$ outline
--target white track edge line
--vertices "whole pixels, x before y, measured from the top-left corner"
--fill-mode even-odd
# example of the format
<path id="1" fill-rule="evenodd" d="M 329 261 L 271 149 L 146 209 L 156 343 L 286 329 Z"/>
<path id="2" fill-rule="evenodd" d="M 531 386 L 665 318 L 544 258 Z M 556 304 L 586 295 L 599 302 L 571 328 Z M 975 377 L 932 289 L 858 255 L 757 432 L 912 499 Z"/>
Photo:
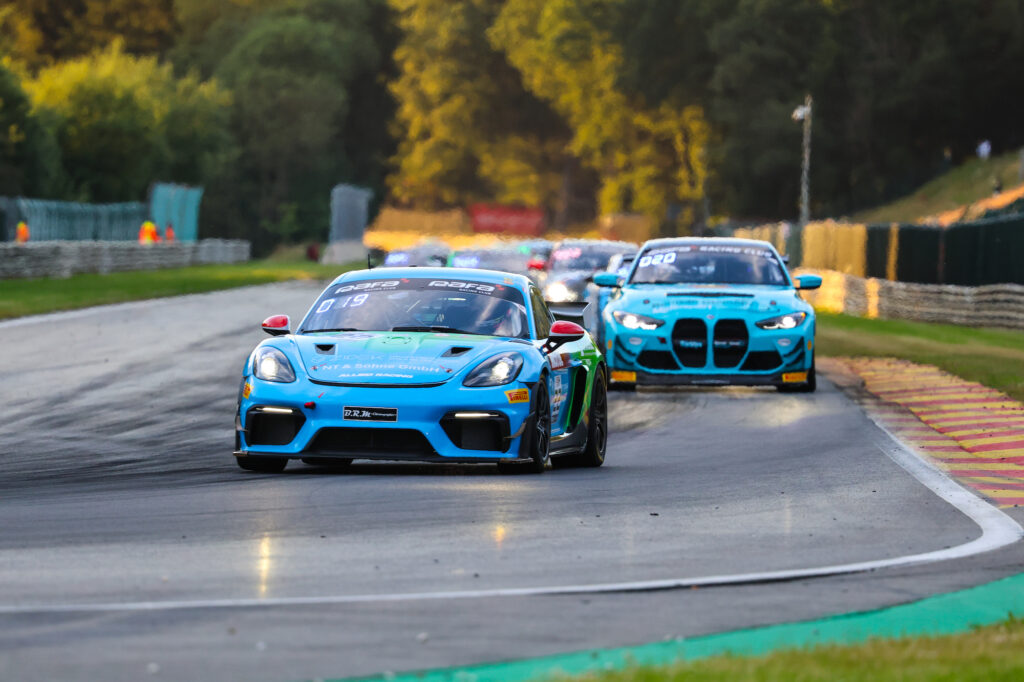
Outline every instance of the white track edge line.
<path id="1" fill-rule="evenodd" d="M 939 469 L 912 451 L 878 421 L 870 418 L 887 437 L 876 443 L 885 454 L 929 489 L 976 523 L 982 531 L 981 536 L 969 542 L 945 549 L 893 558 L 813 568 L 701 577 L 597 584 L 411 593 L 298 597 L 160 601 L 88 604 L 40 605 L 0 605 L 0 614 L 128 612 L 197 609 L 349 604 L 441 600 L 635 592 L 787 581 L 796 579 L 826 577 L 958 559 L 996 550 L 1019 541 L 1024 535 L 1024 529 L 1006 513 L 964 488 Z"/>

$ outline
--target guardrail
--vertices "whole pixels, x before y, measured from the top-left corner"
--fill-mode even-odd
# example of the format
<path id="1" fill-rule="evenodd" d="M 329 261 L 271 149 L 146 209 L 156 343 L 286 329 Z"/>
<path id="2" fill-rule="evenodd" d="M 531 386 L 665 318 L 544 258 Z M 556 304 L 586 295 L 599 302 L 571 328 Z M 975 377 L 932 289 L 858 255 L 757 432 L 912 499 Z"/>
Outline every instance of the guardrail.
<path id="1" fill-rule="evenodd" d="M 999 284 L 974 287 L 918 284 L 863 277 L 832 271 L 800 268 L 796 274 L 816 274 L 822 276 L 823 282 L 821 289 L 802 292 L 806 299 L 818 309 L 876 318 L 934 322 L 971 326 L 999 327 L 1013 329 L 1024 329 L 1024 285 L 1012 284 Z"/>
<path id="2" fill-rule="evenodd" d="M 207 264 L 225 264 L 245 262 L 251 259 L 251 243 L 244 240 L 207 239 L 197 242 L 185 243 L 181 242 L 145 244 L 121 241 L 65 241 L 29 242 L 24 244 L 0 243 L 0 279 L 47 277 L 62 278 L 81 273 L 102 273 L 182 267 Z"/>

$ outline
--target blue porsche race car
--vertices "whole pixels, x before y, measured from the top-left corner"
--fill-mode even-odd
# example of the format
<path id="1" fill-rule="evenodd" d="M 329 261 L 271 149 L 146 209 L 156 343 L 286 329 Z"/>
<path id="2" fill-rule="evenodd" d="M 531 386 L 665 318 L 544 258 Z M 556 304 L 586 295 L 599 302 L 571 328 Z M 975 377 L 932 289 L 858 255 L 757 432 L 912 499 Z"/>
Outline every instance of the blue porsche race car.
<path id="1" fill-rule="evenodd" d="M 343 466 L 355 459 L 400 460 L 473 463 L 493 462 L 506 471 L 541 472 L 549 462 L 554 466 L 599 466 L 604 462 L 607 438 L 607 378 L 604 360 L 589 334 L 573 320 L 581 318 L 581 304 L 548 307 L 536 286 L 524 276 L 490 271 L 447 268 L 393 268 L 345 273 L 325 289 L 293 332 L 288 317 L 280 314 L 264 320 L 263 329 L 272 336 L 254 349 L 244 366 L 236 418 L 236 461 L 242 469 L 280 472 L 292 458 L 314 465 Z"/>
<path id="2" fill-rule="evenodd" d="M 609 366 L 611 383 L 627 388 L 639 385 L 771 385 L 783 391 L 810 392 L 816 389 L 815 359 L 815 315 L 812 306 L 802 299 L 797 290 L 820 288 L 822 278 L 807 274 L 794 281 L 773 245 L 761 241 L 715 238 L 653 239 L 644 244 L 626 278 L 605 272 L 594 277 L 595 285 L 614 289 L 609 301 L 602 311 L 602 344 Z"/>

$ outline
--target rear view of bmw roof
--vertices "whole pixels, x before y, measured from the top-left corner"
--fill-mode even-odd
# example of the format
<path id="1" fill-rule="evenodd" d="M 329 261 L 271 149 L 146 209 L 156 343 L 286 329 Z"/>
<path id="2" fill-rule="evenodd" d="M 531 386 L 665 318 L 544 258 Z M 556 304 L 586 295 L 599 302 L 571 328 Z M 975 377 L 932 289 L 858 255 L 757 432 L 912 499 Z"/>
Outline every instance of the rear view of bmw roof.
<path id="1" fill-rule="evenodd" d="M 765 241 L 739 238 L 711 237 L 670 237 L 649 240 L 642 245 L 643 250 L 666 247 L 688 245 L 698 245 L 702 246 L 715 245 L 757 248 L 771 247 L 774 251 L 774 246 Z"/>

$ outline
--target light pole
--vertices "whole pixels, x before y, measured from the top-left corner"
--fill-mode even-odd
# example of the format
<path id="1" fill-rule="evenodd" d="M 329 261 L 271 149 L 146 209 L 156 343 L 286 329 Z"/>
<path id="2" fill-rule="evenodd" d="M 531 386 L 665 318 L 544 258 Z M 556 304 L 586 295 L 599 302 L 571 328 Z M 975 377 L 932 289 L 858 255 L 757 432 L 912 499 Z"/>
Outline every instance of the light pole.
<path id="1" fill-rule="evenodd" d="M 803 148 L 801 179 L 800 206 L 800 214 L 799 223 L 802 228 L 809 222 L 809 174 L 811 143 L 812 109 L 813 101 L 811 95 L 807 94 L 803 105 L 796 108 L 793 112 L 792 117 L 795 122 L 803 121 Z"/>

